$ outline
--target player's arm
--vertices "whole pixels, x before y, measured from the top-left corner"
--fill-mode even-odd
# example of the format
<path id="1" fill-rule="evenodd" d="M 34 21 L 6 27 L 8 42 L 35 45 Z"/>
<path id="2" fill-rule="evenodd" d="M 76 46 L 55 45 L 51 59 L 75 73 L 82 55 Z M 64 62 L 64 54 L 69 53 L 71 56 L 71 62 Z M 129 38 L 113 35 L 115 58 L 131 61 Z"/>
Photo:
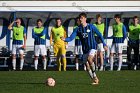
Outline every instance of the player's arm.
<path id="1" fill-rule="evenodd" d="M 106 30 L 105 23 L 104 25 L 104 29 L 103 36 L 105 39 L 106 33 L 105 28 Z"/>
<path id="2" fill-rule="evenodd" d="M 50 40 L 50 38 L 48 34 L 48 29 L 46 27 L 45 30 L 46 39 Z"/>
<path id="3" fill-rule="evenodd" d="M 64 38 L 67 38 L 67 35 L 65 27 L 64 30 Z M 66 45 L 69 43 L 65 42 L 65 46 Z"/>
<path id="4" fill-rule="evenodd" d="M 107 49 L 107 45 L 105 44 L 104 39 L 102 35 L 95 26 L 92 25 L 93 32 L 94 30 L 95 32 L 102 42 L 104 47 Z"/>
<path id="5" fill-rule="evenodd" d="M 52 30 L 51 28 L 50 37 L 50 45 L 54 44 L 53 43 L 53 37 Z"/>
<path id="6" fill-rule="evenodd" d="M 126 28 L 123 24 L 123 37 L 124 41 L 127 36 L 127 33 Z"/>
<path id="7" fill-rule="evenodd" d="M 8 27 L 9 30 L 12 30 L 13 28 L 13 26 L 16 21 L 13 21 Z"/>
<path id="8" fill-rule="evenodd" d="M 34 38 L 34 39 L 39 37 L 34 33 L 34 29 L 32 29 L 32 38 Z"/>
<path id="9" fill-rule="evenodd" d="M 26 35 L 26 29 L 24 27 L 24 34 L 23 32 L 24 36 L 23 35 L 24 39 L 24 43 L 23 47 L 25 50 L 26 46 L 26 38 L 27 40 Z"/>
<path id="10" fill-rule="evenodd" d="M 74 40 L 77 34 L 77 29 L 78 28 L 74 29 L 73 33 L 69 36 L 71 37 L 64 38 L 60 38 L 66 42 L 69 42 L 73 40 L 73 38 Z"/>

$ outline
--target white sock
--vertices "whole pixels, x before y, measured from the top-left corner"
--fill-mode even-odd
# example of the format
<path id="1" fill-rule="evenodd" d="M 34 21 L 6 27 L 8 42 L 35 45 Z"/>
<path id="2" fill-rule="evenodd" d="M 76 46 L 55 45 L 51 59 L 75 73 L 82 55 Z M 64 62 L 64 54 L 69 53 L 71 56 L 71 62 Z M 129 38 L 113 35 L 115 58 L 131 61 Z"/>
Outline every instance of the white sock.
<path id="1" fill-rule="evenodd" d="M 121 70 L 122 62 L 122 55 L 119 55 L 119 63 L 118 70 Z"/>
<path id="2" fill-rule="evenodd" d="M 84 69 L 86 72 L 86 65 L 84 65 Z"/>
<path id="3" fill-rule="evenodd" d="M 95 70 L 95 66 L 94 62 L 92 62 L 91 66 L 92 68 L 93 73 Z"/>
<path id="4" fill-rule="evenodd" d="M 94 78 L 97 77 L 95 72 L 93 72 L 93 76 Z"/>
<path id="5" fill-rule="evenodd" d="M 13 70 L 16 70 L 16 59 L 14 59 L 12 60 Z"/>
<path id="6" fill-rule="evenodd" d="M 43 64 L 44 68 L 42 69 L 46 70 L 46 67 L 47 63 L 45 58 L 43 61 Z"/>
<path id="7" fill-rule="evenodd" d="M 103 64 L 100 68 L 101 72 L 103 69 Z"/>
<path id="8" fill-rule="evenodd" d="M 91 78 L 93 78 L 93 74 L 91 69 L 89 70 L 88 71 L 88 72 Z"/>
<path id="9" fill-rule="evenodd" d="M 76 70 L 79 70 L 79 63 L 75 63 L 76 67 Z"/>
<path id="10" fill-rule="evenodd" d="M 22 70 L 23 69 L 24 59 L 21 59 L 20 62 L 20 70 Z"/>
<path id="11" fill-rule="evenodd" d="M 37 70 L 38 62 L 38 60 L 35 60 L 34 64 L 35 66 L 35 70 Z"/>
<path id="12" fill-rule="evenodd" d="M 110 70 L 113 70 L 113 65 L 114 59 L 113 61 L 113 56 L 110 56 Z"/>

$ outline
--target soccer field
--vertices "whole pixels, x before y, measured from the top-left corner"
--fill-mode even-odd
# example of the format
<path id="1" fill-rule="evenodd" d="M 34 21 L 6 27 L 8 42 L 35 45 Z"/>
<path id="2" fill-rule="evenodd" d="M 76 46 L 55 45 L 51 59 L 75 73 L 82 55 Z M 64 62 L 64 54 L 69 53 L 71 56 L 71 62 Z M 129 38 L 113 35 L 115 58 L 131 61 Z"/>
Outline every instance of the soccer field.
<path id="1" fill-rule="evenodd" d="M 98 75 L 100 80 L 100 84 L 98 85 L 92 85 L 90 84 L 90 80 L 87 73 L 84 71 L 68 71 L 64 72 L 50 71 L 11 71 L 1 71 L 0 74 L 0 93 L 138 93 L 140 89 L 140 71 L 122 71 L 118 72 L 116 71 L 111 72 L 107 71 L 103 72 L 97 72 Z M 45 86 L 44 82 L 46 81 L 48 77 L 53 77 L 56 81 L 56 85 L 55 87 L 51 87 Z"/>

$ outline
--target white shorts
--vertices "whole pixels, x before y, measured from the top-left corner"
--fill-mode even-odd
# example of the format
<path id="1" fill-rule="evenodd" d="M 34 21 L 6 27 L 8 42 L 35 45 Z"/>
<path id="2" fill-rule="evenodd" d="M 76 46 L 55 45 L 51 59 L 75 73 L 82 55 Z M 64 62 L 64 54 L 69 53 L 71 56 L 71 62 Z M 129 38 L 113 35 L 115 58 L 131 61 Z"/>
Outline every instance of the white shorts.
<path id="1" fill-rule="evenodd" d="M 103 44 L 104 43 L 101 43 L 97 44 L 97 51 L 104 51 Z"/>
<path id="2" fill-rule="evenodd" d="M 46 46 L 44 45 L 35 45 L 34 50 L 34 52 L 35 56 L 39 56 L 39 54 L 43 55 L 41 56 L 46 55 Z"/>
<path id="3" fill-rule="evenodd" d="M 83 63 L 86 63 L 87 61 L 88 56 L 95 56 L 96 55 L 96 51 L 98 50 L 92 49 L 88 52 L 90 53 L 84 54 L 83 55 Z"/>
<path id="4" fill-rule="evenodd" d="M 123 43 L 113 43 L 111 47 L 111 53 L 122 53 L 123 47 Z"/>
<path id="5" fill-rule="evenodd" d="M 24 45 L 14 45 L 13 43 L 12 48 L 12 54 L 18 54 L 16 53 L 23 54 L 24 53 L 24 49 L 21 47 Z"/>
<path id="6" fill-rule="evenodd" d="M 76 55 L 83 54 L 82 46 L 75 46 L 74 51 L 74 52 Z"/>

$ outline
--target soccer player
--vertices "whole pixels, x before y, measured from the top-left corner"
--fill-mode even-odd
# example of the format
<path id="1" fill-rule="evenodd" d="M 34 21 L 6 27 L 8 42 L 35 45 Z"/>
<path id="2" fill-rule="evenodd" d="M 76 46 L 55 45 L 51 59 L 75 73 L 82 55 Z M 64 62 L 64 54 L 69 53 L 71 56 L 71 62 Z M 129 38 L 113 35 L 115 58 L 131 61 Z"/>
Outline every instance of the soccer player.
<path id="1" fill-rule="evenodd" d="M 95 39 L 97 43 L 97 49 L 96 62 L 96 69 L 98 69 L 98 55 L 100 58 L 100 67 L 99 71 L 103 71 L 103 63 L 104 65 L 103 61 L 104 63 L 103 58 L 103 53 L 104 51 L 103 44 L 99 37 L 95 34 Z M 102 21 L 102 16 L 99 14 L 97 14 L 96 17 L 97 22 L 94 24 L 102 35 L 103 36 L 104 35 L 104 31 L 105 27 L 103 26 L 105 26 L 103 22 Z"/>
<path id="2" fill-rule="evenodd" d="M 16 21 L 13 21 L 8 27 L 8 29 L 13 31 L 13 35 L 12 50 L 12 62 L 13 70 L 16 70 L 16 53 L 19 52 L 20 56 L 20 70 L 24 69 L 23 68 L 24 60 L 23 53 L 24 55 L 24 50 L 26 47 L 26 31 L 25 26 L 24 28 L 21 24 L 21 19 L 19 18 L 17 18 Z M 16 26 L 12 26 L 15 24 L 13 23 L 16 23 Z M 24 40 L 24 44 L 23 42 Z"/>
<path id="3" fill-rule="evenodd" d="M 63 70 L 66 71 L 66 63 L 67 65 L 66 60 L 66 44 L 62 39 L 61 41 L 61 37 L 66 37 L 66 32 L 64 28 L 61 23 L 62 23 L 60 18 L 58 18 L 55 20 L 56 24 L 51 30 L 50 37 L 50 45 L 53 45 L 54 52 L 54 56 L 58 57 L 57 58 L 56 63 L 57 61 L 58 71 L 61 71 L 61 59 L 63 63 Z"/>
<path id="4" fill-rule="evenodd" d="M 81 58 L 83 54 L 82 47 L 82 46 L 79 36 L 78 38 L 78 34 L 75 39 L 75 46 L 74 51 L 76 55 L 75 60 L 76 71 L 77 70 L 79 70 L 79 61 L 78 63 L 79 58 Z M 73 28 L 76 29 L 80 24 L 80 20 L 78 16 L 76 19 L 76 26 Z M 86 66 L 84 64 L 84 70 L 86 70 Z"/>
<path id="5" fill-rule="evenodd" d="M 138 16 L 134 16 L 133 19 L 133 24 L 132 22 L 129 26 L 129 30 L 128 35 L 129 33 L 128 40 L 129 38 L 127 49 L 127 58 L 130 65 L 132 63 L 131 54 L 132 48 L 134 51 L 134 69 L 135 71 L 137 69 L 137 65 L 139 65 L 139 60 L 138 62 L 139 54 L 139 40 L 140 28 L 140 24 L 138 24 L 139 20 Z"/>
<path id="6" fill-rule="evenodd" d="M 122 62 L 122 54 L 123 44 L 126 37 L 126 29 L 125 25 L 121 22 L 121 16 L 119 14 L 115 14 L 114 18 L 116 23 L 114 24 L 113 25 L 113 40 L 111 48 L 110 57 L 110 71 L 114 70 L 113 69 L 113 64 L 114 60 L 113 59 L 113 55 L 114 53 L 118 53 L 119 61 L 119 63 L 117 71 L 120 71 L 121 70 Z"/>
<path id="7" fill-rule="evenodd" d="M 70 37 L 66 38 L 62 38 L 62 40 L 65 40 L 63 41 L 69 42 L 73 40 L 76 36 L 77 35 L 78 35 L 81 41 L 82 45 L 83 55 L 83 60 L 84 58 L 83 63 L 84 61 L 87 67 L 88 72 L 90 76 L 93 81 L 92 84 L 94 85 L 99 83 L 99 80 L 97 76 L 96 75 L 95 70 L 95 66 L 93 60 L 93 59 L 96 54 L 96 42 L 94 36 L 95 32 L 97 35 L 101 40 L 103 44 L 105 50 L 107 50 L 107 47 L 101 34 L 96 27 L 92 24 L 86 23 L 87 17 L 86 13 L 81 13 L 79 16 L 81 25 L 76 28 L 73 32 Z"/>
<path id="8" fill-rule="evenodd" d="M 32 29 L 32 38 L 34 38 L 34 60 L 35 70 L 38 70 L 38 60 L 39 54 L 41 54 L 43 62 L 43 67 L 44 65 L 43 69 L 46 70 L 46 64 L 47 66 L 46 59 L 46 38 L 49 39 L 46 35 L 47 31 L 48 30 L 44 27 L 43 26 L 42 20 L 41 19 L 37 19 L 37 23 L 36 21 L 37 26 Z"/>

